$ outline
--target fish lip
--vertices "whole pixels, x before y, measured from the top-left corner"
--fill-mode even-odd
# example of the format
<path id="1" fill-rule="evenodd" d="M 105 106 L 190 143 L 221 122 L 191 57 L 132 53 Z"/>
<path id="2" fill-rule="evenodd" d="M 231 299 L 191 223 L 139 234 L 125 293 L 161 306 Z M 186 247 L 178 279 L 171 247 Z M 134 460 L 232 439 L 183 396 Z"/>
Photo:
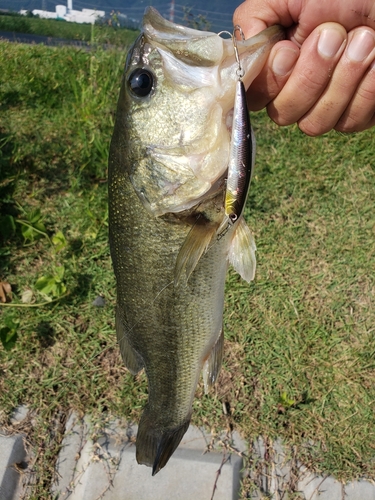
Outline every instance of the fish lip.
<path id="1" fill-rule="evenodd" d="M 236 40 L 236 44 L 240 55 L 242 51 L 246 50 L 253 45 L 264 43 L 260 38 L 268 38 L 268 43 L 273 44 L 286 38 L 285 28 L 282 26 L 277 24 L 271 26 L 267 28 L 255 35 L 245 40 Z"/>
<path id="2" fill-rule="evenodd" d="M 179 35 L 185 38 L 189 38 L 193 35 L 201 37 L 205 37 L 208 34 L 212 35 L 214 33 L 212 32 L 198 30 L 176 23 L 171 22 L 162 16 L 155 8 L 151 6 L 147 6 L 144 13 L 142 25 L 142 28 L 147 30 L 147 26 L 151 26 L 154 30 L 158 30 L 162 29 L 168 32 L 173 33 L 173 36 Z"/>

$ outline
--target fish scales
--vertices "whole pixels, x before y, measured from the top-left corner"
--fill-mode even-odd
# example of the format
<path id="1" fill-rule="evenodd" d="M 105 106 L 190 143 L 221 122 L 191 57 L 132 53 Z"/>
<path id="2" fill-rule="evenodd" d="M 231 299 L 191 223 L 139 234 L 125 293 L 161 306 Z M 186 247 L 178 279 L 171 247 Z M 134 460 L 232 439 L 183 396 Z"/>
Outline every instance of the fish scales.
<path id="1" fill-rule="evenodd" d="M 218 238 L 217 231 L 225 216 L 225 176 L 228 165 L 230 134 L 227 119 L 234 102 L 235 74 L 235 58 L 230 45 L 215 34 L 193 30 L 169 23 L 150 7 L 145 14 L 142 33 L 129 53 L 120 94 L 109 160 L 109 231 L 111 252 L 117 285 L 116 331 L 124 363 L 133 374 L 145 369 L 149 385 L 148 400 L 140 421 L 136 444 L 137 462 L 153 467 L 153 475 L 163 468 L 178 445 L 189 424 L 195 390 L 203 367 L 205 387 L 210 387 L 216 379 L 220 368 L 223 344 L 222 318 L 223 314 L 225 277 L 230 255 L 244 254 L 251 264 L 255 247 L 243 218 Z M 270 46 L 281 37 L 279 28 L 249 43 L 254 54 L 246 60 L 249 45 L 239 45 L 239 52 L 243 53 L 244 81 L 250 72 L 253 79 L 264 63 Z M 229 77 L 228 65 L 233 65 L 233 79 Z"/>
<path id="2" fill-rule="evenodd" d="M 144 210 L 129 181 L 121 176 L 121 169 L 113 168 L 111 184 L 117 186 L 120 191 L 110 191 L 110 199 L 115 200 L 118 192 L 128 200 L 120 216 L 112 215 L 111 229 L 113 261 L 116 272 L 120 315 L 125 329 L 126 339 L 137 352 L 142 353 L 142 361 L 146 369 L 149 386 L 149 400 L 145 412 L 148 432 L 152 424 L 159 432 L 180 426 L 190 419 L 192 401 L 204 360 L 209 354 L 221 333 L 224 296 L 223 277 L 227 271 L 226 250 L 228 234 L 202 257 L 186 286 L 173 287 L 175 258 L 190 231 L 191 225 L 173 224 L 160 218 L 156 220 Z M 128 235 L 132 246 L 123 244 L 122 235 L 128 225 L 134 226 Z M 147 235 L 147 244 L 153 251 L 147 252 L 140 239 L 140 235 Z M 151 461 L 140 456 L 139 461 L 152 465 Z M 119 338 L 120 346 L 123 339 Z"/>

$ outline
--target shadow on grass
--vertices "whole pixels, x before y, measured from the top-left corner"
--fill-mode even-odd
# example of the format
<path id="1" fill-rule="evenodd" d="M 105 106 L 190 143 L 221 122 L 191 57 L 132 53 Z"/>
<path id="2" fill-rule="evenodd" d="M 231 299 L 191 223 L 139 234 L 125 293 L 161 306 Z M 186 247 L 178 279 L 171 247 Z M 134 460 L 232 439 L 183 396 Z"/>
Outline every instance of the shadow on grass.
<path id="1" fill-rule="evenodd" d="M 15 243 L 17 247 L 21 242 L 17 235 L 14 219 L 18 216 L 19 211 L 13 199 L 13 196 L 16 189 L 16 182 L 18 174 L 18 169 L 13 166 L 11 161 L 13 148 L 14 146 L 10 135 L 2 128 L 0 128 L 0 279 L 9 269 L 12 252 L 12 247 L 9 246 L 10 242 Z"/>
<path id="2" fill-rule="evenodd" d="M 42 321 L 37 325 L 36 330 L 37 336 L 40 343 L 41 347 L 45 348 L 50 347 L 55 344 L 55 331 L 51 323 L 47 321 Z"/>
<path id="3" fill-rule="evenodd" d="M 87 298 L 90 290 L 93 279 L 93 275 L 85 273 L 77 274 L 75 278 L 76 285 L 72 291 L 71 295 L 75 297 L 80 301 L 84 302 Z"/>

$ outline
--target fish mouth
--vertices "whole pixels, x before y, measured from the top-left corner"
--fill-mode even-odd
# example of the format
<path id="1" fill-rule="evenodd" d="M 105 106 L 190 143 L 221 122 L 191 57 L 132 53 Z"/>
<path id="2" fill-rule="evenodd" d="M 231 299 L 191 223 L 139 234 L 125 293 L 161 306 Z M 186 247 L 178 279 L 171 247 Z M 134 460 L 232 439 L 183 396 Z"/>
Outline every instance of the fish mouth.
<path id="1" fill-rule="evenodd" d="M 140 144 L 146 144 L 144 156 L 131 173 L 132 184 L 147 211 L 154 216 L 187 210 L 200 203 L 203 198 L 217 189 L 226 173 L 228 167 L 235 89 L 238 78 L 238 65 L 232 40 L 223 38 L 215 33 L 200 31 L 172 23 L 163 18 L 154 8 L 150 7 L 146 9 L 143 23 L 142 37 L 132 56 L 137 62 L 131 64 L 128 73 L 137 66 L 144 68 L 155 68 L 158 86 L 140 106 L 142 110 L 156 105 L 161 110 L 170 110 L 172 101 L 176 100 L 177 106 L 170 118 L 174 125 L 169 127 L 170 133 L 150 134 L 149 138 L 142 136 L 144 129 L 138 135 Z M 259 74 L 266 61 L 272 46 L 284 37 L 284 32 L 280 26 L 274 26 L 247 40 L 236 42 L 243 73 L 243 82 L 246 90 Z"/>

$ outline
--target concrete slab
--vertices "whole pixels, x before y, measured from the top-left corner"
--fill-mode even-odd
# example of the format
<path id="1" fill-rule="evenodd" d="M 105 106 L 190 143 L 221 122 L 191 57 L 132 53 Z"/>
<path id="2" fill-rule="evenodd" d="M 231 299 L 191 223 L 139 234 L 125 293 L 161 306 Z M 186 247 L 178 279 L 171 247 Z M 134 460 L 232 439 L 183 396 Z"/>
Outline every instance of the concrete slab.
<path id="1" fill-rule="evenodd" d="M 357 481 L 346 484 L 344 489 L 345 495 L 344 500 L 375 500 L 375 487 L 374 483 L 368 481 L 362 480 Z"/>
<path id="2" fill-rule="evenodd" d="M 275 500 L 286 500 L 297 497 L 302 500 L 375 500 L 375 486 L 372 482 L 364 480 L 355 481 L 344 485 L 331 476 L 324 477 L 310 471 L 294 457 L 292 453 L 287 451 L 280 440 L 266 442 L 260 437 L 252 443 L 251 459 L 253 466 L 252 470 L 248 472 L 254 483 L 258 488 L 252 492 L 250 498 L 254 500 L 270 499 Z"/>
<path id="3" fill-rule="evenodd" d="M 302 492 L 307 500 L 325 500 L 342 499 L 344 494 L 344 485 L 331 476 L 325 477 L 309 472 L 304 466 L 300 466 L 300 471 L 302 479 L 298 481 L 297 491 Z M 362 500 L 367 500 L 365 496 Z"/>
<path id="4" fill-rule="evenodd" d="M 91 422 L 89 417 L 80 418 L 72 413 L 66 424 L 65 435 L 56 465 L 56 480 L 52 487 L 53 497 L 62 500 L 154 500 L 170 498 L 174 500 L 232 500 L 238 498 L 243 465 L 242 454 L 249 455 L 248 470 L 243 471 L 255 487 L 249 496 L 254 500 L 286 500 L 298 497 L 303 500 L 375 500 L 375 486 L 371 481 L 361 480 L 344 485 L 332 477 L 324 477 L 313 473 L 301 464 L 279 440 L 265 442 L 261 437 L 253 442 L 250 450 L 237 433 L 227 436 L 213 436 L 196 427 L 190 427 L 168 465 L 152 478 L 150 468 L 137 465 L 135 458 L 135 439 L 138 428 L 118 419 L 109 421 L 104 429 Z M 18 464 L 28 461 L 21 432 L 10 435 L 0 433 L 0 500 L 24 500 L 28 498 L 20 478 L 27 476 L 27 470 L 23 470 L 23 476 L 18 473 Z M 28 415 L 27 407 L 19 407 L 12 414 L 11 421 L 15 430 Z"/>
<path id="5" fill-rule="evenodd" d="M 168 497 L 177 500 L 210 500 L 214 492 L 214 500 L 236 500 L 239 494 L 241 469 L 243 465 L 242 458 L 223 449 L 218 452 L 217 445 L 213 445 L 214 451 L 206 452 L 213 438 L 196 428 L 190 427 L 180 445 L 166 466 L 156 476 L 152 477 L 150 468 L 138 465 L 135 459 L 134 437 L 136 433 L 136 427 L 120 425 L 118 420 L 113 422 L 96 438 L 92 438 L 93 429 L 88 418 L 79 421 L 73 414 L 68 422 L 67 431 L 58 460 L 57 467 L 58 480 L 53 486 L 52 491 L 59 499 L 80 500 L 117 500 L 121 499 L 132 500 L 163 500 Z M 242 449 L 244 445 L 238 437 L 233 444 Z"/>
<path id="6" fill-rule="evenodd" d="M 26 452 L 24 444 L 24 437 L 20 434 L 15 435 L 0 435 L 0 496 L 1 500 L 14 500 L 18 495 L 19 484 L 20 476 L 17 465 L 23 462 L 26 456 Z"/>

